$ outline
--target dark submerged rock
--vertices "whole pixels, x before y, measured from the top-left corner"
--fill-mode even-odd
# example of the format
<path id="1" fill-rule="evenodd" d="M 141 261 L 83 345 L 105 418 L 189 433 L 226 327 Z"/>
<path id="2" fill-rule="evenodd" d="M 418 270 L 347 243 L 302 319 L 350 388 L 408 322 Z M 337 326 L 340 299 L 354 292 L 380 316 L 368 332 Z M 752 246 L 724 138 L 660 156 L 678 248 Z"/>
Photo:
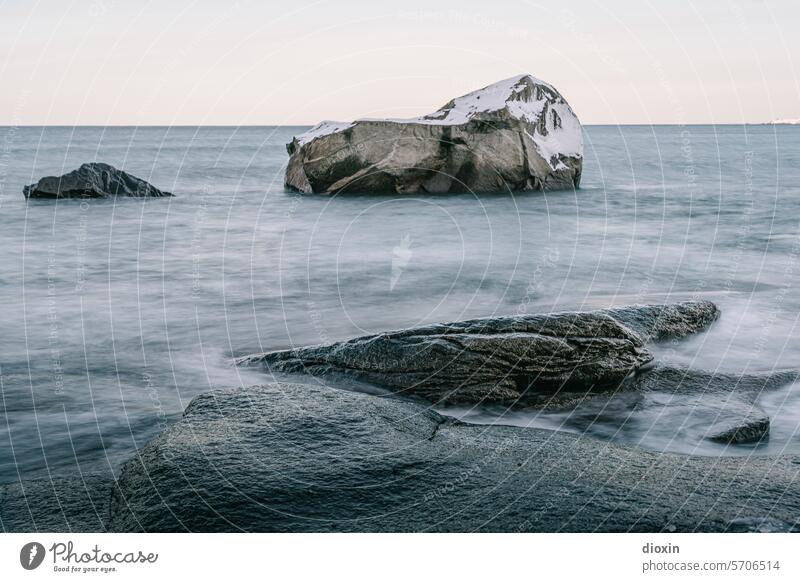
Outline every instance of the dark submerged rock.
<path id="1" fill-rule="evenodd" d="M 722 396 L 733 396 L 747 402 L 754 402 L 757 397 L 765 391 L 773 390 L 797 380 L 800 376 L 797 371 L 787 370 L 762 374 L 734 374 L 719 372 L 712 373 L 700 370 L 659 365 L 651 368 L 648 373 L 637 377 L 634 385 L 638 391 L 658 391 L 679 394 L 710 394 Z"/>
<path id="2" fill-rule="evenodd" d="M 58 177 L 42 177 L 37 183 L 24 187 L 23 192 L 26 198 L 58 199 L 63 198 L 105 198 L 117 196 L 138 197 L 171 197 L 171 193 L 162 191 L 149 183 L 107 164 L 101 163 L 88 163 L 81 165 L 78 169 Z"/>
<path id="3" fill-rule="evenodd" d="M 115 531 L 578 531 L 727 531 L 744 514 L 790 523 L 800 514 L 800 499 L 784 492 L 796 487 L 800 472 L 795 456 L 706 458 L 656 454 L 622 447 L 578 435 L 512 427 L 467 425 L 445 419 L 422 404 L 309 385 L 274 384 L 227 391 L 218 391 L 195 397 L 181 420 L 152 441 L 125 465 L 111 495 L 109 527 Z"/>
<path id="4" fill-rule="evenodd" d="M 515 403 L 537 406 L 558 407 L 568 405 L 592 393 L 616 390 L 630 373 L 653 360 L 642 336 L 631 329 L 635 328 L 646 337 L 680 336 L 703 329 L 716 317 L 717 309 L 711 302 L 659 306 L 638 306 L 595 312 L 576 312 L 479 319 L 383 333 L 328 345 L 300 348 L 245 357 L 237 361 L 241 364 L 262 364 L 271 372 L 323 375 L 332 373 L 349 375 L 404 395 L 419 397 L 438 404 Z"/>
<path id="5" fill-rule="evenodd" d="M 691 406 L 710 407 L 706 415 L 713 420 L 702 429 L 706 439 L 723 444 L 744 444 L 761 442 L 769 436 L 770 418 L 757 404 L 758 396 L 798 380 L 797 371 L 781 371 L 768 374 L 751 374 L 741 375 L 721 373 L 711 373 L 690 369 L 656 366 L 635 378 L 629 385 L 629 389 L 638 393 L 657 392 L 678 397 L 689 396 L 706 396 L 702 404 L 696 403 Z"/>
<path id="6" fill-rule="evenodd" d="M 714 423 L 709 427 L 707 439 L 724 444 L 745 444 L 762 442 L 769 434 L 770 426 L 769 416 L 762 410 L 755 406 L 742 408 L 740 417 L 734 420 L 725 419 Z"/>

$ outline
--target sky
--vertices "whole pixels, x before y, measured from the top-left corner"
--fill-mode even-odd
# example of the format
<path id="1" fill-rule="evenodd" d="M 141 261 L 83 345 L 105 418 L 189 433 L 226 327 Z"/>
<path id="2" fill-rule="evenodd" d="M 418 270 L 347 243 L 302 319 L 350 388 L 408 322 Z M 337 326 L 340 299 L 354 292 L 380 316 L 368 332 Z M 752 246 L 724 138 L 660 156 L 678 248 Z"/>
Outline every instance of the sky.
<path id="1" fill-rule="evenodd" d="M 434 111 L 453 97 L 520 73 L 530 73 L 555 85 L 585 124 L 756 123 L 781 118 L 800 118 L 800 4 L 794 0 L 574 0 L 570 1 L 452 0 L 328 0 L 256 1 L 0 0 L 0 125 L 307 125 L 326 119 L 345 121 L 360 117 L 410 117 Z"/>

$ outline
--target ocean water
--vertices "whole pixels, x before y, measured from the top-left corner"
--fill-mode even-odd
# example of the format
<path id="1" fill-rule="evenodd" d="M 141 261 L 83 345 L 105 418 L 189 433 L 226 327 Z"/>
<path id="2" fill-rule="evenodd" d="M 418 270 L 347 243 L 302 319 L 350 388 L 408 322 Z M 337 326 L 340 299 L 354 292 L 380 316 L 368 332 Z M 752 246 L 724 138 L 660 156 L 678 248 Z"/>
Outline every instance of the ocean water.
<path id="1" fill-rule="evenodd" d="M 0 128 L 0 385 L 0 482 L 115 466 L 176 418 L 194 395 L 215 388 L 269 381 L 265 373 L 230 366 L 234 355 L 330 341 L 383 330 L 465 318 L 701 298 L 715 300 L 723 316 L 708 332 L 655 350 L 664 362 L 711 371 L 758 373 L 800 367 L 800 293 L 800 127 L 766 126 L 585 127 L 585 162 L 582 187 L 576 191 L 495 195 L 302 197 L 282 191 L 285 144 L 303 128 L 274 127 L 78 128 Z M 607 402 L 593 423 L 577 425 L 558 415 L 478 409 L 447 411 L 470 420 L 569 430 L 648 449 L 700 455 L 771 454 L 800 450 L 800 386 L 762 394 L 759 403 L 773 418 L 770 440 L 757 446 L 720 446 L 697 437 L 725 408 L 718 396 L 654 394 L 634 404 L 620 398 Z M 21 188 L 44 175 L 58 174 L 93 160 L 109 162 L 176 194 L 172 199 L 88 201 L 24 201 Z"/>

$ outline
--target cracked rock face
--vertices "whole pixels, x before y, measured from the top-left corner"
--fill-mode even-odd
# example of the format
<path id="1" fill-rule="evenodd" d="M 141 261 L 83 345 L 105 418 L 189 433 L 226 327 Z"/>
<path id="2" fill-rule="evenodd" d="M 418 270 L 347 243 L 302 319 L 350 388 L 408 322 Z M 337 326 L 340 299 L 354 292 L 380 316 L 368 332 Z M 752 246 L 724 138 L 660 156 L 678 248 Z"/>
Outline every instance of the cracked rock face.
<path id="1" fill-rule="evenodd" d="M 286 146 L 290 155 L 284 183 L 288 189 L 305 193 L 336 193 L 340 192 L 410 194 L 425 193 L 492 192 L 568 189 L 579 187 L 583 152 L 581 127 L 576 115 L 558 91 L 547 83 L 527 74 L 504 80 L 453 100 L 434 113 L 413 119 L 363 119 L 350 123 L 322 122 Z"/>
<path id="2" fill-rule="evenodd" d="M 263 364 L 270 372 L 349 375 L 406 396 L 419 397 L 438 404 L 515 403 L 543 407 L 564 406 L 595 392 L 615 390 L 628 375 L 653 359 L 641 335 L 619 321 L 629 319 L 647 337 L 685 334 L 703 329 L 716 317 L 717 309 L 711 302 L 700 302 L 661 306 L 637 306 L 597 312 L 576 312 L 481 319 L 383 333 L 328 345 L 308 347 L 250 356 L 240 359 L 239 364 Z"/>
<path id="3" fill-rule="evenodd" d="M 26 198 L 60 199 L 65 198 L 105 198 L 118 196 L 137 197 L 170 197 L 171 193 L 162 191 L 147 182 L 104 163 L 88 163 L 81 165 L 78 169 L 58 177 L 43 177 L 37 183 L 24 187 L 23 192 Z"/>

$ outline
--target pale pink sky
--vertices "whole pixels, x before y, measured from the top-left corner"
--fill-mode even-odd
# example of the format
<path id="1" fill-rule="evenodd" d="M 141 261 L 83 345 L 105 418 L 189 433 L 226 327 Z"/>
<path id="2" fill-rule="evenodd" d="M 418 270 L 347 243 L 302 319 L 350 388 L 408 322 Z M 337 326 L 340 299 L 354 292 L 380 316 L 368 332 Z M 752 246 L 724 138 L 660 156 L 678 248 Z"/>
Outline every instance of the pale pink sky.
<path id="1" fill-rule="evenodd" d="M 87 2 L 0 0 L 0 125 L 33 124 L 311 124 L 323 119 L 416 115 L 436 109 L 452 97 L 519 73 L 529 72 L 557 86 L 585 123 L 740 123 L 800 116 L 800 78 L 798 74 L 800 6 L 794 1 L 713 0 L 536 2 L 514 1 L 337 1 L 255 2 L 91 0 Z"/>

